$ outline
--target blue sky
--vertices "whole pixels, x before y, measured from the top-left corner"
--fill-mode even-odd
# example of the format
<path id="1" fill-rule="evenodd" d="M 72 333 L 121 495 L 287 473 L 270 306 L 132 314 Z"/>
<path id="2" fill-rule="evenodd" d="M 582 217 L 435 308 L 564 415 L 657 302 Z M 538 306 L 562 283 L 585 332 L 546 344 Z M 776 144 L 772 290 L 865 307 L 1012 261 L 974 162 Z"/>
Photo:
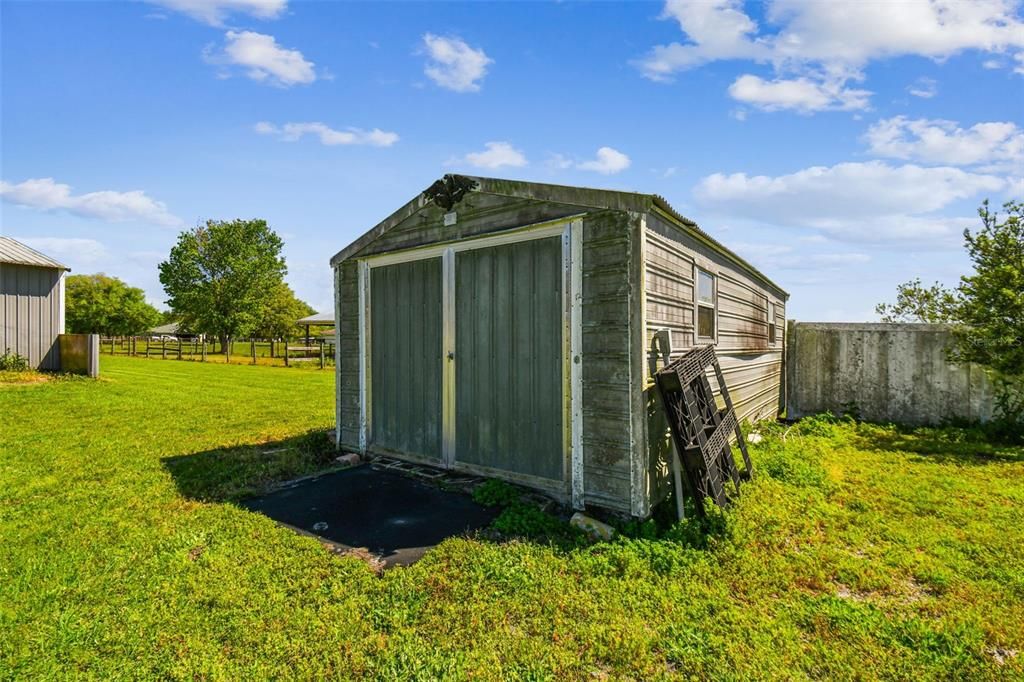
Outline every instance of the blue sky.
<path id="1" fill-rule="evenodd" d="M 821 2 L 573 3 L 311 3 L 280 0 L 166 0 L 159 2 L 3 2 L 0 6 L 0 230 L 62 260 L 77 273 L 104 271 L 145 289 L 152 303 L 164 304 L 156 269 L 180 231 L 209 218 L 263 217 L 285 238 L 290 285 L 319 310 L 331 306 L 329 257 L 447 171 L 660 193 L 679 210 L 759 267 L 792 294 L 788 315 L 803 320 L 867 320 L 899 283 L 916 276 L 953 284 L 968 266 L 959 237 L 963 227 L 974 227 L 980 199 L 1024 198 L 1024 9 L 1012 1 L 867 3 Z"/>

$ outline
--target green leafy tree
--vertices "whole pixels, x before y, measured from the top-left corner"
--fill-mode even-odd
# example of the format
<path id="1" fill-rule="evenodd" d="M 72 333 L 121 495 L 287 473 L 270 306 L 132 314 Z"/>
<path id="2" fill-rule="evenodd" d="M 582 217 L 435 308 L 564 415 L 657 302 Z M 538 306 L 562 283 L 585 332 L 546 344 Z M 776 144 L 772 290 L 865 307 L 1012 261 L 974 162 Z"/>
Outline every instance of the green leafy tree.
<path id="1" fill-rule="evenodd" d="M 120 279 L 100 273 L 67 276 L 65 294 L 66 327 L 70 333 L 97 333 L 109 336 L 124 336 L 142 333 L 160 322 L 160 312 L 146 301 L 142 289 L 129 286 Z"/>
<path id="2" fill-rule="evenodd" d="M 159 264 L 160 280 L 168 296 L 168 303 L 184 327 L 196 332 L 218 337 L 227 349 L 227 339 L 250 335 L 256 330 L 286 271 L 285 261 L 281 255 L 283 242 L 264 220 L 212 221 L 181 233 L 167 260 Z"/>
<path id="3" fill-rule="evenodd" d="M 892 323 L 903 322 L 936 323 L 950 322 L 955 314 L 956 298 L 955 293 L 937 282 L 928 288 L 923 285 L 919 277 L 913 280 L 897 286 L 897 299 L 895 303 L 879 303 L 875 309 L 882 322 Z"/>
<path id="4" fill-rule="evenodd" d="M 876 309 L 884 321 L 954 322 L 954 344 L 949 350 L 950 359 L 957 362 L 978 364 L 993 370 L 996 384 L 996 406 L 1000 430 L 1014 438 L 1024 437 L 1024 203 L 1012 200 L 1004 204 L 1005 217 L 992 210 L 987 199 L 978 210 L 982 225 L 978 231 L 964 230 L 965 246 L 973 265 L 973 272 L 962 277 L 956 289 L 951 291 L 937 284 L 925 288 L 918 279 L 899 286 L 896 304 L 879 304 Z"/>
<path id="5" fill-rule="evenodd" d="M 254 332 L 256 336 L 263 338 L 286 338 L 296 336 L 304 331 L 295 322 L 300 319 L 316 312 L 311 306 L 296 297 L 292 289 L 286 283 L 282 282 L 274 288 L 265 308 L 260 321 Z"/>
<path id="6" fill-rule="evenodd" d="M 953 353 L 955 359 L 977 363 L 994 369 L 1007 376 L 1024 377 L 1024 203 L 1013 201 L 1003 204 L 1007 215 L 1001 222 L 998 213 L 991 211 L 987 200 L 978 211 L 983 224 L 976 233 L 964 229 L 965 244 L 974 267 L 974 273 L 962 277 L 957 291 L 956 320 L 960 323 L 956 330 L 957 343 Z"/>

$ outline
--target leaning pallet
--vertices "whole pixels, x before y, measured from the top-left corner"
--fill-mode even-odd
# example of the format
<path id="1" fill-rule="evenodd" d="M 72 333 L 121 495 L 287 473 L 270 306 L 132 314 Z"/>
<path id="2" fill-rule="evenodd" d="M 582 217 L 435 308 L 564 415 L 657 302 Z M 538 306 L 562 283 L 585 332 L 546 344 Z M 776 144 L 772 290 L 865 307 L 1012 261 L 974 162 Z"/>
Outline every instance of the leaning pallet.
<path id="1" fill-rule="evenodd" d="M 709 498 L 720 507 L 728 506 L 729 500 L 726 491 L 727 482 L 731 481 L 738 495 L 740 479 L 749 479 L 752 474 L 752 466 L 714 348 L 709 345 L 693 348 L 655 374 L 675 449 L 673 461 L 677 507 L 682 518 L 683 489 L 676 458 L 681 459 L 690 492 L 694 496 L 698 513 L 702 516 L 706 514 L 704 499 Z M 725 407 L 719 410 L 708 377 L 708 370 L 714 371 Z M 744 471 L 738 471 L 729 440 L 734 433 L 744 461 Z"/>

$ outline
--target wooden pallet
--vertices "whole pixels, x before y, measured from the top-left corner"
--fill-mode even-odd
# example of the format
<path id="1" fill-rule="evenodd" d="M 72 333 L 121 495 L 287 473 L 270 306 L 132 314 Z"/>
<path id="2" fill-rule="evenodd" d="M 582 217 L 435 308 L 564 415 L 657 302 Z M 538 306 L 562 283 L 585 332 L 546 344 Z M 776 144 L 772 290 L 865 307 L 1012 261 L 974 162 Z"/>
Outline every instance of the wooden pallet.
<path id="1" fill-rule="evenodd" d="M 705 497 L 722 507 L 728 505 L 727 483 L 731 481 L 738 495 L 740 479 L 749 479 L 752 474 L 752 466 L 713 345 L 694 348 L 659 371 L 655 376 L 669 425 L 675 450 L 673 465 L 678 513 L 682 517 L 683 488 L 677 460 L 681 458 L 690 493 L 695 497 L 698 514 L 705 515 Z M 719 410 L 708 377 L 708 370 L 714 371 L 725 406 Z M 734 434 L 742 456 L 745 470 L 738 471 L 729 438 Z"/>

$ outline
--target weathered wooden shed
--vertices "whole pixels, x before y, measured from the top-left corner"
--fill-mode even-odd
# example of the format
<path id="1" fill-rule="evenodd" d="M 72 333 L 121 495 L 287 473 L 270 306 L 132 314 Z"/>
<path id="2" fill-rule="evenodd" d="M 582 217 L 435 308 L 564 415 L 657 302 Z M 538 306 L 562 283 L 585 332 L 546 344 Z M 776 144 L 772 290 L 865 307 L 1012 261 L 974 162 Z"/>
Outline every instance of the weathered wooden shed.
<path id="1" fill-rule="evenodd" d="M 450 175 L 437 182 L 334 256 L 337 350 L 337 441 L 340 448 L 389 456 L 496 477 L 538 488 L 579 508 L 598 506 L 645 518 L 668 491 L 669 440 L 652 374 L 664 361 L 668 341 L 673 357 L 695 344 L 714 343 L 739 417 L 754 420 L 778 415 L 787 293 L 656 195 Z"/>
<path id="2" fill-rule="evenodd" d="M 0 236 L 0 354 L 8 350 L 28 358 L 33 369 L 60 370 L 58 336 L 64 332 L 65 312 L 64 277 L 69 268 L 13 239 Z"/>

